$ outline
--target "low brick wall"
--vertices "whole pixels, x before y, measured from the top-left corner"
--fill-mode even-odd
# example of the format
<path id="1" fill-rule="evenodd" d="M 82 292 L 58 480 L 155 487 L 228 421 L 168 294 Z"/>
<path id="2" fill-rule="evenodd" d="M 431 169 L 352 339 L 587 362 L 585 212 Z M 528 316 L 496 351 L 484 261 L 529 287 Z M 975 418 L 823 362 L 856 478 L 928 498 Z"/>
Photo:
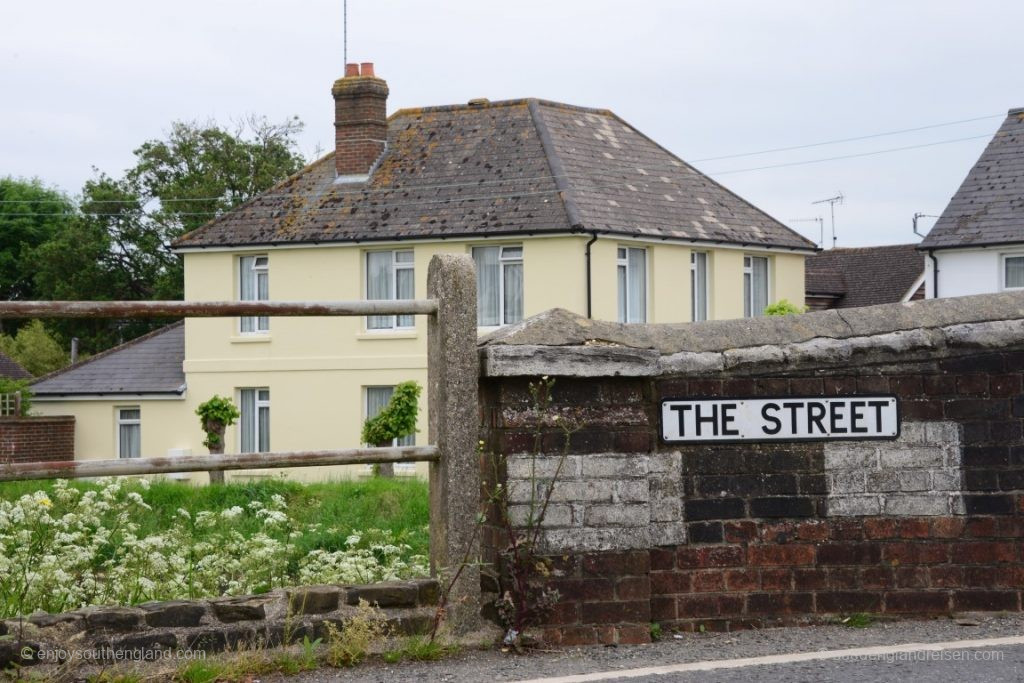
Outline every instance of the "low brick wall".
<path id="1" fill-rule="evenodd" d="M 1024 297 L 995 296 L 803 315 L 784 320 L 736 321 L 683 326 L 622 326 L 551 315 L 483 344 L 482 437 L 490 450 L 505 454 L 512 509 L 547 491 L 563 437 L 556 428 L 543 427 L 542 452 L 535 464 L 529 451 L 538 420 L 531 408 L 527 383 L 539 375 L 556 375 L 551 411 L 582 420 L 583 428 L 571 436 L 564 474 L 554 485 L 552 515 L 545 521 L 541 541 L 556 563 L 552 582 L 563 597 L 548 625 L 547 638 L 564 643 L 646 641 L 650 621 L 677 628 L 735 629 L 805 621 L 856 612 L 933 615 L 968 610 L 1020 610 L 1024 583 L 1024 305 Z M 660 403 L 663 399 L 883 395 L 896 395 L 901 415 L 901 436 L 888 441 L 665 444 L 660 441 Z M 496 528 L 483 541 L 493 561 L 502 536 Z"/>
<path id="2" fill-rule="evenodd" d="M 30 417 L 0 417 L 0 463 L 68 461 L 74 460 L 74 442 L 75 420 L 73 416 L 34 416 Z"/>
<path id="3" fill-rule="evenodd" d="M 56 615 L 37 613 L 24 620 L 0 620 L 0 636 L 7 634 L 15 637 L 0 641 L 0 671 L 12 664 L 54 663 L 59 653 L 78 653 L 80 659 L 100 658 L 108 662 L 153 660 L 158 653 L 201 650 L 209 653 L 232 649 L 272 647 L 285 643 L 326 637 L 328 622 L 337 626 L 354 613 L 361 599 L 382 609 L 394 634 L 424 634 L 432 625 L 438 601 L 438 582 L 432 578 L 414 581 L 354 586 L 323 585 L 272 591 L 265 594 L 190 601 L 153 602 L 130 608 L 94 607 Z"/>

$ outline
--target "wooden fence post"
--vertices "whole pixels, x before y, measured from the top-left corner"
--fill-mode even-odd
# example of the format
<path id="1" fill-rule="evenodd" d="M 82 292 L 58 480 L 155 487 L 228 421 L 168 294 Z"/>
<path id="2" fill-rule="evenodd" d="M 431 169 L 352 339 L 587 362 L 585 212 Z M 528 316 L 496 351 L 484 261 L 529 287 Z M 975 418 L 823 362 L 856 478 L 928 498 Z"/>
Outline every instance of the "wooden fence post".
<path id="1" fill-rule="evenodd" d="M 441 577 L 443 587 L 461 570 L 458 580 L 454 582 L 448 598 L 448 622 L 455 632 L 469 631 L 478 624 L 481 598 L 479 565 L 462 566 L 464 560 L 475 564 L 480 558 L 480 539 L 475 527 L 481 507 L 481 475 L 477 456 L 478 422 L 477 292 L 474 261 L 467 255 L 442 254 L 433 256 L 428 270 L 427 296 L 438 301 L 438 312 L 428 319 L 428 391 L 429 441 L 439 448 L 439 459 L 430 465 L 430 557 L 432 574 Z"/>

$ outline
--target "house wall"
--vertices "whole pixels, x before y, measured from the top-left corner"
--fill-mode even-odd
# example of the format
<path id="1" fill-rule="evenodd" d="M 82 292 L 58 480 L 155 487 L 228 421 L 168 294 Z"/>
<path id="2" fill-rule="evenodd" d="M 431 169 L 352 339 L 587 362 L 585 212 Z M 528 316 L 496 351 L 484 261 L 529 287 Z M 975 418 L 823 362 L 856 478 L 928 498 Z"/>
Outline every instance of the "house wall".
<path id="1" fill-rule="evenodd" d="M 190 449 L 196 454 L 207 452 L 201 445 L 203 437 L 198 420 L 192 412 L 196 408 L 185 399 L 141 399 L 137 397 L 127 397 L 122 400 L 70 400 L 50 401 L 35 397 L 32 406 L 33 414 L 48 416 L 74 415 L 74 457 L 78 460 L 114 459 L 118 457 L 116 408 L 139 406 L 141 413 L 141 452 L 149 456 L 163 456 L 173 449 Z"/>
<path id="2" fill-rule="evenodd" d="M 196 454 L 206 453 L 195 412 L 198 405 L 216 394 L 237 399 L 240 388 L 267 387 L 271 390 L 271 448 L 276 451 L 357 447 L 365 411 L 364 387 L 414 380 L 426 387 L 426 316 L 417 316 L 413 330 L 393 332 L 368 332 L 363 318 L 273 318 L 267 335 L 241 335 L 237 318 L 188 319 L 185 324 L 186 396 L 178 401 L 133 400 L 36 402 L 39 414 L 72 414 L 78 417 L 77 458 L 116 458 L 114 407 L 128 405 L 142 406 L 143 455 L 160 456 L 172 449 L 189 449 Z M 239 255 L 266 254 L 269 258 L 269 291 L 272 301 L 357 300 L 365 298 L 365 252 L 391 248 L 414 249 L 415 297 L 425 297 L 428 265 L 433 255 L 448 252 L 466 253 L 482 241 L 405 242 L 390 245 L 284 248 L 256 250 L 188 252 L 184 256 L 186 301 L 237 300 Z M 690 319 L 690 246 L 601 238 L 592 247 L 592 297 L 594 318 L 617 319 L 616 247 L 621 246 L 648 248 L 648 319 L 653 322 L 678 322 Z M 567 236 L 512 240 L 487 240 L 486 244 L 523 244 L 524 312 L 527 317 L 555 307 L 587 313 L 585 245 L 590 236 Z M 708 249 L 711 287 L 710 318 L 742 317 L 743 253 L 740 249 Z M 799 300 L 803 292 L 803 255 L 771 254 L 770 299 Z M 300 468 L 285 473 L 301 480 L 360 475 L 368 470 L 363 467 Z M 226 434 L 226 453 L 240 450 L 237 427 Z M 427 443 L 427 417 L 424 409 L 420 416 L 417 444 Z M 227 473 L 228 477 L 274 476 L 274 471 Z M 418 472 L 425 473 L 427 465 L 418 465 Z"/>
<path id="3" fill-rule="evenodd" d="M 997 292 L 1002 291 L 1003 277 L 1003 267 L 1002 257 L 1006 255 L 1024 255 L 1024 245 L 1003 247 L 994 247 L 985 249 L 941 250 L 933 252 L 939 268 L 938 281 L 939 290 L 938 297 L 950 297 Z M 934 286 L 934 263 L 925 254 L 926 294 L 927 298 L 936 298 Z"/>

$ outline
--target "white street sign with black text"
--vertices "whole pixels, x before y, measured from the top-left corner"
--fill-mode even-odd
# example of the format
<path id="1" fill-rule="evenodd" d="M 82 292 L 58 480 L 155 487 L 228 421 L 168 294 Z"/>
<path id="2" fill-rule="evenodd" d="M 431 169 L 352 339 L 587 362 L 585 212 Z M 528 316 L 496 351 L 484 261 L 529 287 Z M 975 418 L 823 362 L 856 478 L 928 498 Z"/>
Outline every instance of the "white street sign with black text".
<path id="1" fill-rule="evenodd" d="M 891 439 L 899 436 L 899 419 L 897 398 L 889 396 L 848 396 L 844 397 L 792 397 L 770 398 L 667 400 L 662 402 L 662 439 L 670 443 L 699 442 Z"/>

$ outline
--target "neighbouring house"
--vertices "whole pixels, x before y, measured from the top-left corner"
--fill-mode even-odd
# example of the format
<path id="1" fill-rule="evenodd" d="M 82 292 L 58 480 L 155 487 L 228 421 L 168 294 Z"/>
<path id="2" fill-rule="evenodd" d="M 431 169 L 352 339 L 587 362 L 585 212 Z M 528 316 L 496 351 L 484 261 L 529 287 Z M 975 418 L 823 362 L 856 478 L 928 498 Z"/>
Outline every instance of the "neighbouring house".
<path id="1" fill-rule="evenodd" d="M 26 370 L 16 361 L 6 354 L 0 351 L 0 378 L 18 380 L 31 379 L 32 375 Z"/>
<path id="2" fill-rule="evenodd" d="M 820 252 L 805 260 L 805 304 L 811 310 L 857 307 L 910 301 L 924 298 L 924 257 L 914 244 L 854 248 L 836 248 Z"/>
<path id="3" fill-rule="evenodd" d="M 399 110 L 386 117 L 387 84 L 367 65 L 348 65 L 345 77 L 334 83 L 336 150 L 258 197 L 177 240 L 175 247 L 184 259 L 186 300 L 310 300 L 408 299 L 425 296 L 427 267 L 432 255 L 445 252 L 472 255 L 478 271 L 478 323 L 481 334 L 555 306 L 603 320 L 630 322 L 674 322 L 760 315 L 768 304 L 780 299 L 799 300 L 804 296 L 804 260 L 816 246 L 681 160 L 610 111 L 528 99 Z M 181 373 L 151 386 L 145 381 L 123 393 L 91 391 L 87 362 L 40 382 L 37 404 L 43 412 L 88 416 L 95 426 L 79 432 L 78 457 L 107 458 L 125 454 L 118 436 L 136 415 L 141 446 L 129 454 L 160 455 L 176 449 L 204 452 L 195 407 L 216 393 L 233 397 L 241 409 L 240 423 L 226 435 L 226 452 L 317 449 L 358 445 L 361 422 L 385 405 L 395 384 L 410 379 L 426 385 L 426 319 L 407 315 L 362 318 L 192 319 L 155 337 L 108 352 L 108 363 L 156 341 L 183 344 L 167 356 L 183 359 Z M 322 469 L 297 476 L 324 477 L 346 472 Z M 405 441 L 425 443 L 423 433 Z"/>
<path id="4" fill-rule="evenodd" d="M 1012 109 L 931 230 L 918 247 L 926 255 L 927 298 L 950 297 L 1024 289 L 1024 108 Z"/>

